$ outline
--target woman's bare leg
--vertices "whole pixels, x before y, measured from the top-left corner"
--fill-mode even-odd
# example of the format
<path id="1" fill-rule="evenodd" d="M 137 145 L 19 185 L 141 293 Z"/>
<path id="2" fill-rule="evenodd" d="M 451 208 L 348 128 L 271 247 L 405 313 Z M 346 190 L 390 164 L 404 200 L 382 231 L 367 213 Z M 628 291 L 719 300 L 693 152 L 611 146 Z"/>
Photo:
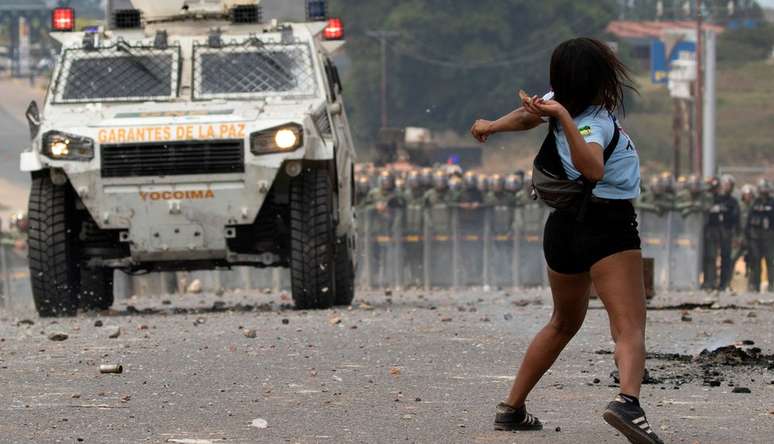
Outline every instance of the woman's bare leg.
<path id="1" fill-rule="evenodd" d="M 646 307 L 644 287 L 642 275 L 642 259 L 640 251 L 627 251 L 606 258 L 594 265 L 591 271 L 591 277 L 595 287 L 608 313 L 612 336 L 615 343 L 615 361 L 619 369 L 622 394 L 639 397 L 645 365 L 645 339 Z"/>
<path id="2" fill-rule="evenodd" d="M 549 279 L 554 302 L 554 310 L 551 320 L 536 336 L 532 341 L 524 357 L 505 404 L 517 408 L 523 406 L 529 393 L 581 327 L 585 318 L 588 306 L 590 283 L 590 278 L 588 274 L 573 275 L 563 275 L 549 270 Z"/>

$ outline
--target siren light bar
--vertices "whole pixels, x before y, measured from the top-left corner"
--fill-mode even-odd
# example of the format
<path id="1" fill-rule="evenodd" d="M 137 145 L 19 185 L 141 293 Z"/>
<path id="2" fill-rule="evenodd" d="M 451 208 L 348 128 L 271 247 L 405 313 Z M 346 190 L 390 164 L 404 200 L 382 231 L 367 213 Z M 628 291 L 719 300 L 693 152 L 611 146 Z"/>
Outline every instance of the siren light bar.
<path id="1" fill-rule="evenodd" d="M 326 40 L 342 40 L 344 37 L 344 28 L 342 20 L 338 18 L 331 18 L 323 31 L 323 38 Z"/>
<path id="2" fill-rule="evenodd" d="M 65 7 L 55 8 L 52 13 L 52 22 L 51 20 L 52 30 L 57 31 L 66 32 L 73 31 L 75 27 L 75 13 L 73 8 Z"/>

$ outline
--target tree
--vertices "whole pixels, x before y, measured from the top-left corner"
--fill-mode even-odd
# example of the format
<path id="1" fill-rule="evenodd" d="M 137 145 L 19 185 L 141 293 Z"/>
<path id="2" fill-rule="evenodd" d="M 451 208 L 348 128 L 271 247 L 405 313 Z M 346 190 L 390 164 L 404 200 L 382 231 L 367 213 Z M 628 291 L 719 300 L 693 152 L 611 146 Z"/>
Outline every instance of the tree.
<path id="1" fill-rule="evenodd" d="M 367 36 L 367 31 L 384 29 L 398 32 L 398 36 L 389 40 L 389 63 L 387 69 L 390 87 L 388 100 L 391 126 L 402 127 L 411 125 L 464 132 L 476 117 L 503 114 L 518 104 L 517 92 L 520 87 L 537 95 L 548 90 L 548 63 L 553 48 L 562 41 L 577 36 L 603 36 L 605 25 L 618 14 L 617 0 L 579 2 L 574 0 L 477 0 L 402 0 L 398 2 L 387 0 L 334 0 L 330 12 L 345 19 L 349 43 L 348 52 L 353 64 L 347 76 L 351 109 L 356 135 L 360 141 L 372 141 L 380 125 L 380 99 L 379 88 L 381 72 L 379 40 Z"/>

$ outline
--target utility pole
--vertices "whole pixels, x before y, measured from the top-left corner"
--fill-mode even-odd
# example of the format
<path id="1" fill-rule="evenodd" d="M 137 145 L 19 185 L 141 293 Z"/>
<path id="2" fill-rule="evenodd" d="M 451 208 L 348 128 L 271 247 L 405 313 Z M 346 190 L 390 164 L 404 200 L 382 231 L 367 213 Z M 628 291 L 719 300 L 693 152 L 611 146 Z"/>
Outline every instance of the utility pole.
<path id="1" fill-rule="evenodd" d="M 393 37 L 397 37 L 400 33 L 392 31 L 379 30 L 377 31 L 368 31 L 366 35 L 380 40 L 381 48 L 381 126 L 383 129 L 388 127 L 389 120 L 388 115 L 388 107 L 387 103 L 388 93 L 387 64 L 387 40 Z"/>
<path id="2" fill-rule="evenodd" d="M 717 58 L 716 47 L 717 38 L 715 32 L 710 30 L 705 35 L 705 75 L 704 92 L 703 139 L 703 172 L 705 176 L 714 176 L 716 172 L 716 94 L 716 62 Z"/>
<path id="3" fill-rule="evenodd" d="M 703 174 L 702 168 L 703 164 L 703 72 L 703 33 L 702 0 L 696 0 L 697 33 L 696 52 L 696 63 L 697 75 L 696 80 L 695 103 L 694 128 L 695 132 L 694 141 L 695 141 L 694 166 L 696 173 Z"/>

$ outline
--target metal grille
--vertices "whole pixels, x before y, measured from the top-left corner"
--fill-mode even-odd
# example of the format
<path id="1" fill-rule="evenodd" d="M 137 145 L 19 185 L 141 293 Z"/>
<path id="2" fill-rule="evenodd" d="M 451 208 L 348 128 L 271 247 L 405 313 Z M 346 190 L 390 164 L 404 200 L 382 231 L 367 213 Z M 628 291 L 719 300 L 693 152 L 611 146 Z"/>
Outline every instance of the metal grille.
<path id="1" fill-rule="evenodd" d="M 328 136 L 332 135 L 331 122 L 327 112 L 323 110 L 319 114 L 315 116 L 315 123 L 320 132 L 324 136 Z"/>
<path id="2" fill-rule="evenodd" d="M 194 99 L 232 98 L 236 99 L 275 96 L 314 96 L 317 92 L 317 83 L 309 45 L 297 42 L 287 43 L 268 43 L 254 38 L 243 44 L 229 44 L 216 48 L 203 45 L 195 45 L 193 58 L 194 72 Z"/>
<path id="3" fill-rule="evenodd" d="M 191 142 L 173 142 L 153 144 L 102 145 L 101 167 L 102 177 L 109 178 L 186 175 L 239 173 L 244 172 L 244 141 L 221 141 Z"/>
<path id="4" fill-rule="evenodd" d="M 163 50 L 146 47 L 130 47 L 124 43 L 119 43 L 123 50 L 117 46 L 90 51 L 79 49 L 69 49 L 65 51 L 60 71 L 57 80 L 54 101 L 58 103 L 68 103 L 128 101 L 170 100 L 177 96 L 179 72 L 180 50 L 179 46 Z"/>

